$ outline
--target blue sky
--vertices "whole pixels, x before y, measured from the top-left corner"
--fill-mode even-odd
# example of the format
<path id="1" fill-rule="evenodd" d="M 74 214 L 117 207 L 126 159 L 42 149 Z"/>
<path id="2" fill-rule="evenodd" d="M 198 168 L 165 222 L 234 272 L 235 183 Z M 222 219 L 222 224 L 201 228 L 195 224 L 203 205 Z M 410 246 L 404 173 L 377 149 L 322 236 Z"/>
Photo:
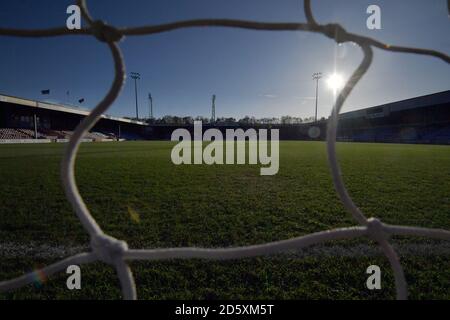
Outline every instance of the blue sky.
<path id="1" fill-rule="evenodd" d="M 121 43 L 128 72 L 140 72 L 139 93 L 140 115 L 148 115 L 147 95 L 150 91 L 154 98 L 155 116 L 172 115 L 210 116 L 211 94 L 217 94 L 216 115 L 240 118 L 246 115 L 261 117 L 278 117 L 285 115 L 308 117 L 314 114 L 314 83 L 311 78 L 313 72 L 322 72 L 326 77 L 335 70 L 348 77 L 362 58 L 359 48 L 351 44 L 337 46 L 325 36 L 302 32 L 276 32 L 213 28 L 195 28 L 150 36 L 128 37 Z M 71 36 L 46 39 L 33 39 L 0 37 L 0 93 L 42 100 L 47 99 L 74 102 L 80 98 L 85 98 L 84 107 L 89 108 L 99 102 L 109 87 L 113 76 L 112 61 L 107 47 L 90 36 Z M 450 53 L 450 22 L 445 0 L 405 0 L 385 1 L 367 0 L 313 0 L 313 8 L 317 20 L 323 23 L 340 22 L 347 30 L 374 37 L 387 43 L 428 48 Z M 112 0 L 108 1 L 88 0 L 92 15 L 118 26 L 134 26 L 170 22 L 182 19 L 207 18 L 227 18 L 282 22 L 304 22 L 303 2 L 298 0 Z M 372 68 L 347 101 L 343 111 L 352 110 L 450 89 L 450 68 L 438 59 L 402 54 L 389 53 L 376 49 Z M 17 0 L 0 2 L 0 26 L 20 28 L 62 26 L 67 19 L 66 9 L 73 1 L 57 0 Z M 119 98 L 107 113 L 114 115 L 134 116 L 134 88 L 132 82 L 128 80 Z M 382 30 L 367 30 L 366 25 L 366 8 L 371 4 L 380 5 L 382 12 Z M 331 109 L 333 95 L 322 80 L 319 92 L 319 116 L 327 116 Z M 42 89 L 51 89 L 51 96 L 41 96 Z"/>

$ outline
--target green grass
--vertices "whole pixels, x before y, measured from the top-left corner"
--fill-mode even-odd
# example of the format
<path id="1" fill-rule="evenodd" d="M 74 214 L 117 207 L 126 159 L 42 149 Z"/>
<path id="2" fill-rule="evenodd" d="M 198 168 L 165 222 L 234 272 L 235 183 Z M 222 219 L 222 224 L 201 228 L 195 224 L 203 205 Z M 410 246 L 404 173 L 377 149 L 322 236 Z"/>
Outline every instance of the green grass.
<path id="1" fill-rule="evenodd" d="M 108 234 L 127 241 L 131 248 L 146 248 L 192 246 L 213 247 L 248 245 L 289 238 L 331 228 L 350 226 L 356 224 L 342 206 L 333 188 L 326 159 L 325 144 L 320 142 L 280 142 L 280 170 L 276 176 L 259 176 L 260 165 L 190 165 L 174 166 L 170 160 L 171 142 L 128 142 L 123 143 L 83 144 L 78 157 L 76 175 L 81 193 L 96 220 Z M 135 262 L 131 264 L 136 277 L 139 299 L 277 298 L 294 299 L 384 299 L 396 297 L 392 273 L 383 255 L 351 256 L 308 255 L 306 250 L 306 255 L 301 257 L 291 254 L 222 262 L 212 262 L 203 260 L 150 262 Z M 375 216 L 387 223 L 450 229 L 450 148 L 445 146 L 341 143 L 337 146 L 345 182 L 355 202 L 367 216 Z M 0 145 L 0 243 L 24 245 L 88 246 L 88 238 L 64 196 L 59 177 L 59 167 L 64 145 L 46 144 L 42 145 Z M 66 289 L 64 273 L 52 277 L 42 286 L 31 285 L 11 293 L 0 294 L 0 298 L 76 299 L 121 298 L 118 281 L 111 267 L 97 263 L 82 267 L 82 290 L 72 292 Z M 450 251 L 443 254 L 411 254 L 399 251 L 413 299 L 450 299 Z M 53 262 L 59 258 L 12 257 L 0 248 L 0 279 L 4 280 Z M 382 269 L 382 291 L 370 291 L 365 288 L 366 267 L 377 263 Z M 438 247 L 446 243 L 419 238 L 399 237 L 393 240 L 396 245 L 432 244 Z M 339 241 L 339 246 L 375 245 L 368 240 Z M 131 218 L 130 213 L 138 213 L 139 221 Z"/>

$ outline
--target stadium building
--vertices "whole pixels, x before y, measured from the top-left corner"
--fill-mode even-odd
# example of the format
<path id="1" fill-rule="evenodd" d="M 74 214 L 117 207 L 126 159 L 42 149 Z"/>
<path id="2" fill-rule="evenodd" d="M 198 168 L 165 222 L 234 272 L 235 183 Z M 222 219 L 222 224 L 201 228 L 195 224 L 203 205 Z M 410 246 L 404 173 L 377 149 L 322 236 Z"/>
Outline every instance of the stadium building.
<path id="1" fill-rule="evenodd" d="M 379 142 L 439 144 L 450 144 L 450 90 L 442 92 L 418 97 L 360 110 L 340 114 L 339 133 L 340 140 L 363 142 Z"/>
<path id="2" fill-rule="evenodd" d="M 363 142 L 443 144 L 450 144 L 450 90 L 341 114 L 338 131 L 338 141 Z M 2 95 L 0 95 L 0 142 L 62 142 L 67 141 L 80 121 L 87 115 L 89 111 L 71 107 Z M 123 140 L 169 140 L 173 131 L 177 128 L 187 128 L 193 135 L 193 125 L 153 124 L 122 118 L 103 115 L 101 119 L 86 137 L 86 141 Z M 326 121 L 320 121 L 316 123 L 292 124 L 222 124 L 216 123 L 203 125 L 204 130 L 214 127 L 220 129 L 224 135 L 227 128 L 235 129 L 239 127 L 245 130 L 249 128 L 256 128 L 279 129 L 280 140 L 324 140 L 326 136 Z"/>
<path id="3" fill-rule="evenodd" d="M 78 108 L 26 99 L 4 95 L 0 95 L 0 141 L 5 142 L 66 142 L 71 136 L 75 128 L 85 116 L 89 114 L 89 111 Z M 85 137 L 85 141 L 107 141 L 123 139 L 128 140 L 138 140 L 143 139 L 143 134 L 147 123 L 129 119 L 102 115 L 101 119 Z"/>
<path id="4" fill-rule="evenodd" d="M 338 141 L 363 142 L 408 143 L 439 144 L 450 144 L 450 90 L 377 106 L 341 114 L 338 129 Z M 325 140 L 327 121 L 320 121 L 316 123 L 290 124 L 244 124 L 240 123 L 230 124 L 203 124 L 203 129 L 206 130 L 212 127 L 218 128 L 224 135 L 226 129 L 235 129 L 239 127 L 245 130 L 249 128 L 256 128 L 279 129 L 279 136 L 281 140 Z M 152 124 L 149 128 L 151 139 L 164 140 L 170 139 L 173 129 L 181 127 L 187 129 L 193 134 L 193 125 L 180 125 Z"/>

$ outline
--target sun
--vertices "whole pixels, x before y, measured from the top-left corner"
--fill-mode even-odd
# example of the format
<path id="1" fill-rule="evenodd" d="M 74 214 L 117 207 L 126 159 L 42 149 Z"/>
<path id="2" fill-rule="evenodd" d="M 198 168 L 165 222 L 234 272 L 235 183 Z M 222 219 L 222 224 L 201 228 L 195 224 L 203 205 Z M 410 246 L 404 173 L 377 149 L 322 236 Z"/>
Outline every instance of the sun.
<path id="1" fill-rule="evenodd" d="M 344 85 L 345 84 L 344 79 L 341 74 L 333 73 L 328 77 L 327 82 L 328 87 L 334 91 L 336 91 L 342 88 Z"/>

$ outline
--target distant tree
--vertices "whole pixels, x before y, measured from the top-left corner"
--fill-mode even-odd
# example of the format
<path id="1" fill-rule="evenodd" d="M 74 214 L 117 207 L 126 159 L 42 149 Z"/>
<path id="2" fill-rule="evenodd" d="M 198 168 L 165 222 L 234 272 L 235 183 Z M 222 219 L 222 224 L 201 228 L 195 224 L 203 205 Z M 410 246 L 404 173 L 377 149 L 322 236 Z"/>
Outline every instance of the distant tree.
<path id="1" fill-rule="evenodd" d="M 313 116 L 309 117 L 303 119 L 303 123 L 310 123 L 315 121 L 315 117 Z"/>
<path id="2" fill-rule="evenodd" d="M 197 116 L 196 118 L 195 116 L 195 121 L 202 121 L 203 124 L 206 124 L 210 122 L 210 119 L 202 116 Z"/>
<path id="3" fill-rule="evenodd" d="M 193 124 L 194 120 L 191 116 L 185 116 L 187 117 L 183 117 L 182 120 L 184 124 Z"/>
<path id="4" fill-rule="evenodd" d="M 239 119 L 238 123 L 240 124 L 247 125 L 251 123 L 251 120 L 249 116 L 245 116 L 244 118 Z"/>
<path id="5" fill-rule="evenodd" d="M 246 115 L 246 116 L 238 120 L 232 117 L 218 117 L 214 123 L 221 124 L 230 125 L 239 124 L 243 125 L 266 124 L 293 124 L 310 123 L 315 121 L 315 118 L 313 116 L 304 118 L 298 117 L 294 117 L 287 115 L 280 118 L 275 117 L 255 118 L 254 116 L 250 116 Z M 166 115 L 165 117 L 154 119 L 144 119 L 145 122 L 149 123 L 179 125 L 189 125 L 194 123 L 194 121 L 200 121 L 204 124 L 210 124 L 212 119 L 202 116 L 197 116 L 194 118 L 190 116 L 179 117 L 179 116 Z M 326 121 L 326 117 L 321 117 L 319 121 Z M 124 118 L 136 120 L 134 118 L 128 117 L 124 117 Z"/>
<path id="6" fill-rule="evenodd" d="M 293 118 L 290 116 L 282 116 L 281 119 L 281 123 L 284 124 L 292 124 L 293 122 Z"/>
<path id="7" fill-rule="evenodd" d="M 229 117 L 225 119 L 226 123 L 229 124 L 236 124 L 236 119 L 232 117 Z"/>
<path id="8" fill-rule="evenodd" d="M 145 122 L 149 124 L 153 124 L 158 123 L 158 119 L 154 118 L 149 118 L 145 119 Z"/>
<path id="9" fill-rule="evenodd" d="M 173 116 L 167 115 L 163 117 L 161 122 L 165 124 L 174 124 L 174 120 Z"/>

